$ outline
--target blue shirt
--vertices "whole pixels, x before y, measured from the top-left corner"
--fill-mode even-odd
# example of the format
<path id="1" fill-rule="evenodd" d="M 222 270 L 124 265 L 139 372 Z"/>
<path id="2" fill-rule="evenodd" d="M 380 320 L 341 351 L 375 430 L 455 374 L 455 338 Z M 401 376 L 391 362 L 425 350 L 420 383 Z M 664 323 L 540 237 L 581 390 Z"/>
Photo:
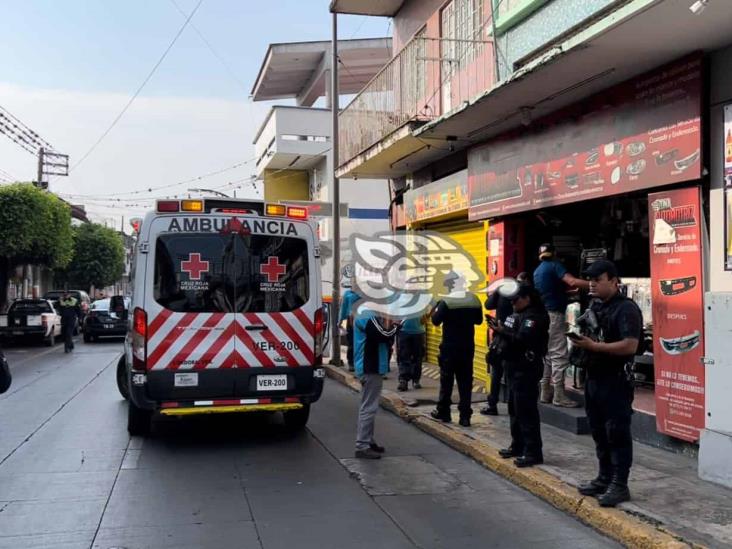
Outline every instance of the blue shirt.
<path id="1" fill-rule="evenodd" d="M 567 290 L 567 285 L 562 279 L 568 272 L 561 262 L 557 260 L 542 260 L 540 264 L 534 272 L 534 284 L 540 295 L 545 306 L 548 311 L 559 312 L 565 312 L 568 301 L 566 292 Z"/>
<path id="2" fill-rule="evenodd" d="M 356 292 L 350 289 L 349 289 L 343 294 L 339 317 L 339 323 L 347 319 L 350 315 L 355 315 L 355 311 L 353 309 L 354 304 L 360 299 L 360 295 Z"/>
<path id="3" fill-rule="evenodd" d="M 420 317 L 411 317 L 403 321 L 401 329 L 401 333 L 406 334 L 425 334 L 425 328 L 422 322 Z"/>

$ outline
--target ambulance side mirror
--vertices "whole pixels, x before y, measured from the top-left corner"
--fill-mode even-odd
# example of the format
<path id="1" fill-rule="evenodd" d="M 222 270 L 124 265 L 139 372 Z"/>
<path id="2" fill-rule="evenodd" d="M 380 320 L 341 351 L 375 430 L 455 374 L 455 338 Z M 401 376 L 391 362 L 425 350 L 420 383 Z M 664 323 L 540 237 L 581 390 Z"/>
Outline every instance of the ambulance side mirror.
<path id="1" fill-rule="evenodd" d="M 128 320 L 128 312 L 125 306 L 124 297 L 118 295 L 110 298 L 110 312 L 115 314 L 119 318 L 123 320 Z"/>

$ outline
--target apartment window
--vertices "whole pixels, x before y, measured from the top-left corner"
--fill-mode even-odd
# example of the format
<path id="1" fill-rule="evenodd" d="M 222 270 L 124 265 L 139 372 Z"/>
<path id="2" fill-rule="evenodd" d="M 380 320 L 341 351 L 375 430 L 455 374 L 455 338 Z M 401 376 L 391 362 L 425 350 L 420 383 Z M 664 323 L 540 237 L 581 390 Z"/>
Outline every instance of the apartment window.
<path id="1" fill-rule="evenodd" d="M 483 50 L 480 41 L 484 40 L 484 0 L 454 0 L 442 10 L 442 32 L 443 44 L 442 50 L 444 62 L 443 70 L 451 67 L 452 71 L 465 67 Z"/>
<path id="2" fill-rule="evenodd" d="M 492 0 L 496 32 L 500 34 L 517 25 L 542 6 L 548 2 L 548 0 Z"/>

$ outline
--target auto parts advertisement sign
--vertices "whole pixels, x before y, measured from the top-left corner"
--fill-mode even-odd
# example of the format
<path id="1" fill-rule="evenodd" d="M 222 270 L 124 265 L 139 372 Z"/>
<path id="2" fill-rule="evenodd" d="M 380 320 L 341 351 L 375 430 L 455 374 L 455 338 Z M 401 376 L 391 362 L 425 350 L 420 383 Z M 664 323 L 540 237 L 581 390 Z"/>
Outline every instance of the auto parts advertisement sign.
<path id="1" fill-rule="evenodd" d="M 528 127 L 470 150 L 468 159 L 469 219 L 476 220 L 629 192 L 645 188 L 698 179 L 701 173 L 701 105 L 702 61 L 700 56 L 694 55 L 621 84 L 568 108 L 531 123 Z"/>
<path id="2" fill-rule="evenodd" d="M 649 214 L 653 325 L 653 342 L 657 431 L 688 441 L 698 441 L 700 430 L 705 427 L 705 388 L 704 369 L 701 360 L 704 352 L 701 214 L 700 188 L 696 186 L 649 194 Z"/>

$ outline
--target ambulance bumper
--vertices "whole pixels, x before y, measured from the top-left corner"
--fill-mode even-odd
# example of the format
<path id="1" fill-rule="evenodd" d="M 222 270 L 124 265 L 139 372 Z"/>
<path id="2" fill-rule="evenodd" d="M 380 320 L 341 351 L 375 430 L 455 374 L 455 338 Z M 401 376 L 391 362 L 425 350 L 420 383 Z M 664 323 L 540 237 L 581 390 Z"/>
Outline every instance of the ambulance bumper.
<path id="1" fill-rule="evenodd" d="M 173 410 L 187 408 L 186 413 L 218 413 L 218 410 L 235 412 L 284 410 L 316 402 L 322 394 L 325 372 L 322 367 L 299 367 L 295 368 L 253 368 L 224 370 L 178 371 L 148 371 L 144 377 L 144 383 L 134 383 L 130 380 L 130 398 L 137 407 L 147 410 L 159 411 L 165 415 L 183 415 Z M 258 390 L 258 376 L 274 376 L 286 375 L 286 387 L 280 390 Z"/>

